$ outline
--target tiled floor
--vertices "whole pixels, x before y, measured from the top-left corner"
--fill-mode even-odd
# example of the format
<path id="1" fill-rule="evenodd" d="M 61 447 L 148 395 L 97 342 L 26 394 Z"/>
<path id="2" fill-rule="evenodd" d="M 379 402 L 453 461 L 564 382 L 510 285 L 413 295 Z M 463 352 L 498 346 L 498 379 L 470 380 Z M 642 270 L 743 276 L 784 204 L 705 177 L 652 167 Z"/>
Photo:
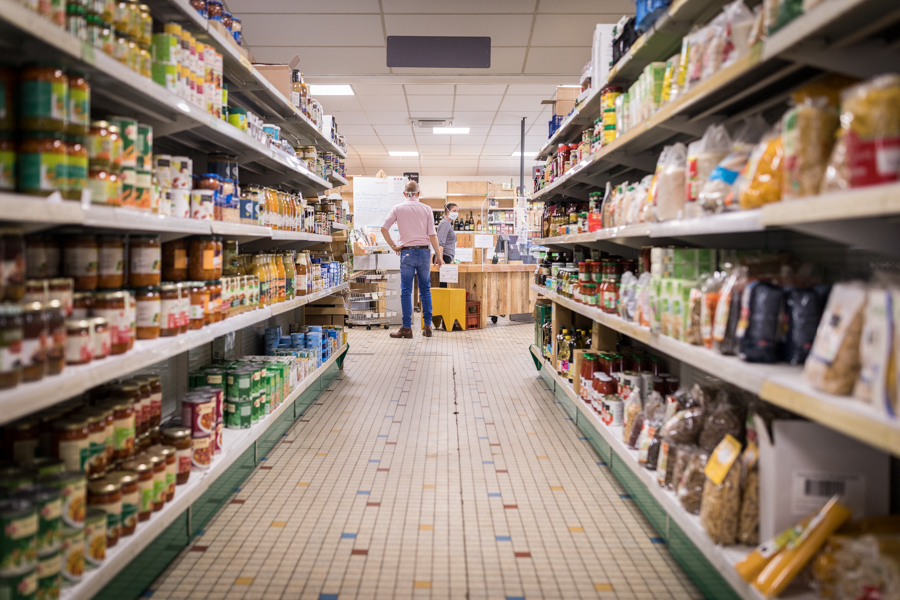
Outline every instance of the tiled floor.
<path id="1" fill-rule="evenodd" d="M 595 598 L 688 600 L 701 597 L 637 508 L 539 379 L 526 347 L 533 338 L 533 324 L 513 324 L 503 319 L 483 331 L 437 332 L 433 339 L 391 340 L 385 331 L 352 329 L 345 371 L 310 409 L 187 550 L 151 587 L 153 599 L 230 600 L 392 598 Z"/>

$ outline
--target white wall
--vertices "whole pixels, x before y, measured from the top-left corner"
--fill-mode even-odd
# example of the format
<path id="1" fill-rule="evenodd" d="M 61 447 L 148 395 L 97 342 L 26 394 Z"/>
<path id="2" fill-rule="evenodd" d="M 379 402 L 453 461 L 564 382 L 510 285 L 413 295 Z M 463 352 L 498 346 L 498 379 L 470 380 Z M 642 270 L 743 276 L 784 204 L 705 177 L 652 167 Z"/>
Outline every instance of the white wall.
<path id="1" fill-rule="evenodd" d="M 488 181 L 492 183 L 507 183 L 512 182 L 513 190 L 519 185 L 519 177 L 482 175 L 476 176 L 452 176 L 420 175 L 419 183 L 422 197 L 442 197 L 446 195 L 447 185 L 447 181 Z M 525 182 L 525 188 L 530 192 L 533 186 L 533 181 L 531 178 L 530 171 L 526 171 Z M 385 172 L 390 176 L 399 176 L 403 173 L 395 173 Z"/>

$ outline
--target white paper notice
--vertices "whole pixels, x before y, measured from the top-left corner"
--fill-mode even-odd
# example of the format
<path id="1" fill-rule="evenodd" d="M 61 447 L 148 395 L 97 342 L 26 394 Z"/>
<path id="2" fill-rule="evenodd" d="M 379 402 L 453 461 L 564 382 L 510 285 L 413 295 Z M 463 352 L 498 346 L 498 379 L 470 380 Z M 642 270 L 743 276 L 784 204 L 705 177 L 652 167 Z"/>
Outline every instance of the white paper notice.
<path id="1" fill-rule="evenodd" d="M 443 265 L 440 267 L 439 280 L 442 283 L 458 283 L 458 265 Z"/>
<path id="2" fill-rule="evenodd" d="M 467 262 L 471 263 L 473 260 L 473 248 L 457 248 L 455 254 L 455 258 L 462 262 Z"/>
<path id="3" fill-rule="evenodd" d="M 493 235 L 487 234 L 476 234 L 474 237 L 474 248 L 494 248 L 495 245 L 493 239 Z"/>
<path id="4" fill-rule="evenodd" d="M 490 261 L 494 258 L 495 253 L 494 249 L 490 248 L 492 249 L 486 249 L 485 252 L 485 261 Z"/>

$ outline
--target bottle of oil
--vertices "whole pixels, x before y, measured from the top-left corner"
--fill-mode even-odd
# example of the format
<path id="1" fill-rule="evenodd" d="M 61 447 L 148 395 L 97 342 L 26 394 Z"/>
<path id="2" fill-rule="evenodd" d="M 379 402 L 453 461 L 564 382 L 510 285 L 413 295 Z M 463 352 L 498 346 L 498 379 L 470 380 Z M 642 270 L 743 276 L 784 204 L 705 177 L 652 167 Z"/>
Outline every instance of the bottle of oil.
<path id="1" fill-rule="evenodd" d="M 569 378 L 571 369 L 571 349 L 572 343 L 571 336 L 565 334 L 562 343 L 558 344 L 557 365 L 558 374 L 562 377 Z"/>

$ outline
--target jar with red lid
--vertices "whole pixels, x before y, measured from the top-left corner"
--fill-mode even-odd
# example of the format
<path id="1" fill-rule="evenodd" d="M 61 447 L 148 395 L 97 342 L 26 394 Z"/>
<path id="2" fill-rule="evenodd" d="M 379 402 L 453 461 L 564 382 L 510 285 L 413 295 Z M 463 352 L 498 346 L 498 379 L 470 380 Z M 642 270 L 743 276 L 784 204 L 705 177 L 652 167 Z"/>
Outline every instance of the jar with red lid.
<path id="1" fill-rule="evenodd" d="M 48 281 L 47 292 L 48 301 L 58 301 L 62 304 L 66 316 L 70 316 L 73 308 L 73 298 L 74 294 L 73 289 L 74 286 L 72 278 L 53 278 Z"/>
<path id="2" fill-rule="evenodd" d="M 90 316 L 93 303 L 93 294 L 90 292 L 79 292 L 73 294 L 73 309 L 70 316 L 74 319 L 84 319 Z"/>
<path id="3" fill-rule="evenodd" d="M 188 482 L 191 473 L 192 441 L 190 429 L 185 427 L 172 427 L 161 430 L 162 443 L 176 448 L 176 460 L 177 466 L 176 485 L 182 485 Z"/>
<path id="4" fill-rule="evenodd" d="M 598 261 L 591 261 L 589 262 L 591 277 L 591 282 L 597 284 L 602 283 L 602 263 Z"/>
<path id="5" fill-rule="evenodd" d="M 105 358 L 109 356 L 111 344 L 109 326 L 107 320 L 101 317 L 93 317 L 89 319 L 92 327 L 93 360 L 97 360 Z"/>

